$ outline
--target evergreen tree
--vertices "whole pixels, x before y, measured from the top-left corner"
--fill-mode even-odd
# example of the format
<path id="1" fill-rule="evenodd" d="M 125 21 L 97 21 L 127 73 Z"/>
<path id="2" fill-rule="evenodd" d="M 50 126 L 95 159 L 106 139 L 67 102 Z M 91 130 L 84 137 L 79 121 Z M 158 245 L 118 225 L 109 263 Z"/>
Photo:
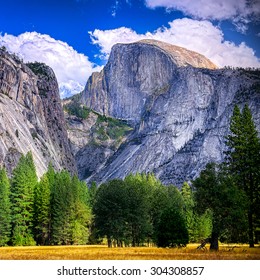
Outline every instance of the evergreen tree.
<path id="1" fill-rule="evenodd" d="M 166 187 L 162 186 L 158 187 L 155 193 L 154 197 L 153 224 L 153 230 L 154 232 L 153 237 L 154 241 L 158 246 L 165 247 L 185 245 L 188 243 L 188 232 L 185 219 L 185 208 L 184 201 L 179 190 L 174 186 L 171 185 Z"/>
<path id="2" fill-rule="evenodd" d="M 186 225 L 184 217 L 181 212 L 182 211 L 179 211 L 174 207 L 170 208 L 165 208 L 162 213 L 159 225 L 159 229 L 157 239 L 157 245 L 160 247 L 167 247 L 186 246 L 186 245 L 189 241 L 188 231 Z"/>
<path id="3" fill-rule="evenodd" d="M 127 209 L 127 197 L 126 188 L 123 180 L 115 179 L 103 184 L 99 187 L 97 191 L 95 203 L 93 209 L 94 219 L 94 223 L 100 237 L 106 237 L 108 242 L 108 247 L 112 247 L 114 241 L 118 246 L 122 246 L 124 242 L 128 243 L 127 238 L 128 233 L 127 228 L 127 219 L 126 215 Z"/>
<path id="4" fill-rule="evenodd" d="M 46 174 L 44 174 L 40 181 L 36 186 L 35 190 L 34 205 L 34 231 L 36 243 L 40 245 L 44 245 L 49 244 L 50 240 L 49 241 L 50 235 L 50 186 L 48 178 Z"/>
<path id="5" fill-rule="evenodd" d="M 260 142 L 257 133 L 249 107 L 245 105 L 241 114 L 241 112 L 236 104 L 231 118 L 230 129 L 230 134 L 228 135 L 226 143 L 229 149 L 226 153 L 227 155 L 226 161 L 228 170 L 234 178 L 237 185 L 246 192 L 248 200 L 248 210 L 249 242 L 250 247 L 254 247 L 254 229 L 256 224 L 260 217 L 258 212 L 260 197 L 259 189 L 260 187 Z"/>
<path id="6" fill-rule="evenodd" d="M 47 169 L 46 176 L 47 176 L 50 188 L 52 191 L 52 189 L 54 185 L 55 179 L 55 175 L 56 173 L 54 169 L 52 164 L 50 163 L 48 166 L 48 171 Z"/>
<path id="7" fill-rule="evenodd" d="M 73 199 L 71 207 L 72 222 L 71 225 L 71 244 L 86 244 L 88 240 L 89 236 L 89 228 L 91 220 L 90 199 L 87 186 L 84 182 L 80 182 L 77 176 L 73 176 L 71 183 L 71 190 L 73 193 Z"/>
<path id="8" fill-rule="evenodd" d="M 153 226 L 152 240 L 153 238 L 154 243 L 157 243 L 157 238 L 159 230 L 159 225 L 161 217 L 164 207 L 166 207 L 168 204 L 168 192 L 166 187 L 162 185 L 160 185 L 154 190 L 153 195 L 151 202 L 151 209 L 150 213 L 151 217 L 151 221 Z"/>
<path id="9" fill-rule="evenodd" d="M 184 204 L 184 211 L 186 223 L 189 235 L 189 241 L 192 242 L 196 242 L 198 238 L 197 224 L 198 220 L 198 219 L 195 213 L 194 212 L 195 200 L 194 202 L 193 194 L 191 190 L 191 188 L 187 182 L 184 182 L 181 189 L 181 194 L 183 198 Z"/>
<path id="10" fill-rule="evenodd" d="M 145 242 L 148 238 L 152 236 L 152 225 L 150 217 L 150 211 L 151 205 L 150 201 L 152 189 L 151 187 L 153 179 L 150 175 L 140 174 L 133 175 L 131 174 L 126 177 L 124 181 L 126 185 L 127 211 L 126 215 L 127 217 L 127 221 L 128 231 L 131 237 L 131 242 L 130 242 L 133 247 L 138 246 Z M 149 180 L 151 181 L 151 185 L 149 184 Z"/>
<path id="11" fill-rule="evenodd" d="M 246 206 L 245 201 L 245 196 L 243 192 L 237 188 L 231 176 L 222 172 L 216 164 L 212 163 L 207 165 L 198 178 L 192 182 L 195 189 L 195 196 L 197 211 L 202 214 L 207 210 L 212 213 L 212 231 L 210 241 L 210 249 L 214 250 L 218 250 L 218 244 L 219 238 L 225 234 L 230 233 L 235 231 L 237 235 L 244 232 L 245 218 L 244 214 Z"/>
<path id="12" fill-rule="evenodd" d="M 95 203 L 96 196 L 98 188 L 96 183 L 94 182 L 92 182 L 90 187 L 89 188 L 89 196 L 90 206 L 93 207 Z"/>
<path id="13" fill-rule="evenodd" d="M 13 176 L 11 186 L 12 220 L 12 239 L 13 245 L 34 245 L 35 243 L 32 233 L 33 227 L 33 219 L 34 191 L 35 187 L 37 184 L 37 178 L 36 171 L 31 152 L 30 152 L 25 156 L 22 155 L 19 161 L 17 166 L 13 172 Z"/>
<path id="14" fill-rule="evenodd" d="M 70 174 L 66 171 L 62 171 L 56 174 L 53 186 L 51 192 L 51 240 L 52 244 L 63 245 L 69 245 L 71 242 L 71 225 L 72 221 L 71 208 L 73 196 L 70 190 L 71 180 Z"/>
<path id="15" fill-rule="evenodd" d="M 78 177 L 76 176 L 71 177 L 67 171 L 61 171 L 60 173 L 56 173 L 53 180 L 53 186 L 51 189 L 51 243 L 60 245 L 77 244 L 86 244 L 89 236 L 89 226 L 91 219 L 90 200 L 87 187 L 85 183 L 79 181 Z M 48 173 L 48 177 L 54 173 L 49 170 Z"/>
<path id="16" fill-rule="evenodd" d="M 0 169 L 0 246 L 4 246 L 7 245 L 7 244 L 10 239 L 11 231 L 11 214 L 10 193 L 10 183 L 6 173 L 5 169 Z"/>
<path id="17" fill-rule="evenodd" d="M 187 227 L 189 235 L 189 242 L 199 242 L 204 239 L 209 237 L 211 233 L 212 227 L 211 212 L 207 209 L 204 214 L 199 215 L 196 211 L 195 206 L 195 201 L 194 194 L 190 186 L 187 182 L 184 182 L 184 183 L 181 189 L 181 193 L 183 198 L 184 204 L 184 213 Z"/>
<path id="18" fill-rule="evenodd" d="M 102 241 L 98 235 L 98 231 L 96 227 L 95 226 L 95 222 L 94 215 L 92 215 L 92 218 L 90 222 L 89 229 L 89 244 L 100 244 Z M 96 197 L 98 188 L 96 183 L 94 182 L 92 182 L 90 187 L 89 188 L 89 199 L 90 207 L 93 214 L 93 208 L 96 202 Z"/>

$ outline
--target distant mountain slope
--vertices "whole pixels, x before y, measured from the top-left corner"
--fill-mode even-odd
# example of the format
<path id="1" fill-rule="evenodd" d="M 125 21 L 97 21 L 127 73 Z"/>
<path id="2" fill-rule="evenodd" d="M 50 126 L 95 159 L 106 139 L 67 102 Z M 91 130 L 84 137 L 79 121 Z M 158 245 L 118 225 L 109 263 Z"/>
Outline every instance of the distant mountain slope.
<path id="1" fill-rule="evenodd" d="M 73 173 L 76 173 L 76 165 L 71 150 L 67 134 L 63 112 L 60 101 L 57 81 L 52 69 L 43 64 L 37 63 L 33 63 L 26 65 L 20 61 L 16 56 L 8 54 L 3 48 L 0 51 L 0 166 L 6 167 L 10 175 L 12 170 L 16 165 L 21 154 L 25 154 L 30 150 L 32 151 L 37 171 L 38 176 L 41 176 L 46 170 L 50 161 L 56 169 L 66 168 Z"/>
<path id="2" fill-rule="evenodd" d="M 93 73 L 80 97 L 81 103 L 100 114 L 127 121 L 134 128 L 119 148 L 103 157 L 98 167 L 91 168 L 91 164 L 96 164 L 96 158 L 89 158 L 86 168 L 93 171 L 85 176 L 83 170 L 80 174 L 82 178 L 99 182 L 117 177 L 121 178 L 130 173 L 143 172 L 154 172 L 164 183 L 181 185 L 183 181 L 195 178 L 208 162 L 213 161 L 220 162 L 224 159 L 225 141 L 224 137 L 228 134 L 230 117 L 235 103 L 242 107 L 247 103 L 251 109 L 258 131 L 260 131 L 260 83 L 259 70 L 241 69 L 216 69 L 215 65 L 203 56 L 179 47 L 152 40 L 146 40 L 129 44 L 117 44 L 113 47 L 107 64 L 100 73 Z M 82 162 L 86 156 L 91 157 L 91 153 L 83 152 L 89 150 L 88 143 L 85 147 L 81 147 L 77 162 Z M 102 143 L 99 148 L 102 150 Z"/>

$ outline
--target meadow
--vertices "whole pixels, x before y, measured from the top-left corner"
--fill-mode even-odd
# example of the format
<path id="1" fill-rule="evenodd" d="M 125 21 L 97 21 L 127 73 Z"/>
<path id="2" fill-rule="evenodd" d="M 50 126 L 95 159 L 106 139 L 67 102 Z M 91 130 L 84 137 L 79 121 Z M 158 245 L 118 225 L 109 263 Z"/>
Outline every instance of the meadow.
<path id="1" fill-rule="evenodd" d="M 146 247 L 135 247 L 113 248 L 109 248 L 106 246 L 38 246 L 2 247 L 0 249 L 0 260 L 260 260 L 260 246 L 253 248 L 249 248 L 248 245 L 220 245 L 219 251 L 215 252 L 210 251 L 207 246 L 205 250 L 197 250 L 196 248 L 199 244 L 190 244 L 184 248 L 168 248 Z"/>

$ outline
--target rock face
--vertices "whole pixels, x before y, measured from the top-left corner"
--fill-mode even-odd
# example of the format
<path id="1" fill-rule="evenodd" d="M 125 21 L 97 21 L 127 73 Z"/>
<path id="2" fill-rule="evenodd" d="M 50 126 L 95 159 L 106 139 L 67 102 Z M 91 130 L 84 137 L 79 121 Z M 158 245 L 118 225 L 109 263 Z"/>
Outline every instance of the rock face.
<path id="1" fill-rule="evenodd" d="M 154 172 L 163 183 L 181 185 L 183 181 L 195 178 L 209 161 L 221 162 L 224 158 L 225 142 L 224 136 L 229 132 L 229 123 L 234 105 L 238 104 L 241 108 L 247 103 L 251 109 L 258 131 L 260 131 L 260 83 L 259 70 L 231 69 L 216 69 L 216 66 L 203 56 L 185 49 L 160 42 L 151 40 L 146 40 L 130 44 L 118 44 L 113 47 L 108 63 L 100 73 L 95 73 L 91 76 L 81 97 L 81 102 L 101 114 L 125 120 L 133 126 L 134 130 L 117 150 L 104 159 L 98 168 L 89 175 L 88 180 L 95 180 L 99 183 L 116 177 L 122 178 L 130 173 L 143 172 Z M 81 148 L 82 153 L 90 147 Z"/>
<path id="2" fill-rule="evenodd" d="M 67 124 L 68 135 L 71 142 L 72 149 L 77 165 L 78 172 L 81 179 L 87 178 L 93 174 L 95 174 L 104 167 L 110 157 L 111 158 L 118 149 L 120 145 L 126 141 L 128 135 L 131 131 L 133 129 L 124 122 L 114 119 L 105 117 L 93 111 L 89 111 L 89 113 L 85 118 L 81 118 L 75 115 L 69 114 L 68 110 L 65 110 L 65 116 Z M 65 108 L 67 101 L 63 102 Z"/>
<path id="3" fill-rule="evenodd" d="M 21 155 L 26 153 L 32 151 L 37 173 L 39 177 L 45 172 L 50 162 L 54 165 L 56 170 L 64 168 L 76 174 L 76 165 L 71 150 L 69 141 L 67 135 L 64 116 L 60 100 L 57 81 L 53 71 L 45 65 L 41 64 L 30 64 L 29 68 L 13 55 L 9 54 L 2 49 L 0 52 L 0 167 L 6 167 L 9 175 L 16 165 Z"/>
<path id="4" fill-rule="evenodd" d="M 137 43 L 127 44 L 118 44 L 113 47 L 109 60 L 103 71 L 93 74 L 87 83 L 85 92 L 82 97 L 82 102 L 99 113 L 121 119 L 124 119 L 135 124 L 139 123 L 146 107 L 155 97 L 167 92 L 174 83 L 177 73 L 178 68 L 190 65 L 194 67 L 216 68 L 216 66 L 203 56 L 185 49 L 157 41 L 145 40 Z"/>

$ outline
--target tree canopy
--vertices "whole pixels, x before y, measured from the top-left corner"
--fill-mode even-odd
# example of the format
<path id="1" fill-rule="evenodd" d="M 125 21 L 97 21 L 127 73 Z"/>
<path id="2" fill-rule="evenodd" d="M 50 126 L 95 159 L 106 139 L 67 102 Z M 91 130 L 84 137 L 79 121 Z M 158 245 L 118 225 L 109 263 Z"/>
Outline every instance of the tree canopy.
<path id="1" fill-rule="evenodd" d="M 228 171 L 233 177 L 237 186 L 245 192 L 248 200 L 248 206 L 247 210 L 249 230 L 249 241 L 250 247 L 254 246 L 255 238 L 254 234 L 256 227 L 260 220 L 259 210 L 260 194 L 260 142 L 256 128 L 254 124 L 251 112 L 247 104 L 245 105 L 241 114 L 239 107 L 236 105 L 234 109 L 230 124 L 230 133 L 227 137 L 227 142 L 226 142 L 228 149 L 226 152 L 226 164 Z"/>

